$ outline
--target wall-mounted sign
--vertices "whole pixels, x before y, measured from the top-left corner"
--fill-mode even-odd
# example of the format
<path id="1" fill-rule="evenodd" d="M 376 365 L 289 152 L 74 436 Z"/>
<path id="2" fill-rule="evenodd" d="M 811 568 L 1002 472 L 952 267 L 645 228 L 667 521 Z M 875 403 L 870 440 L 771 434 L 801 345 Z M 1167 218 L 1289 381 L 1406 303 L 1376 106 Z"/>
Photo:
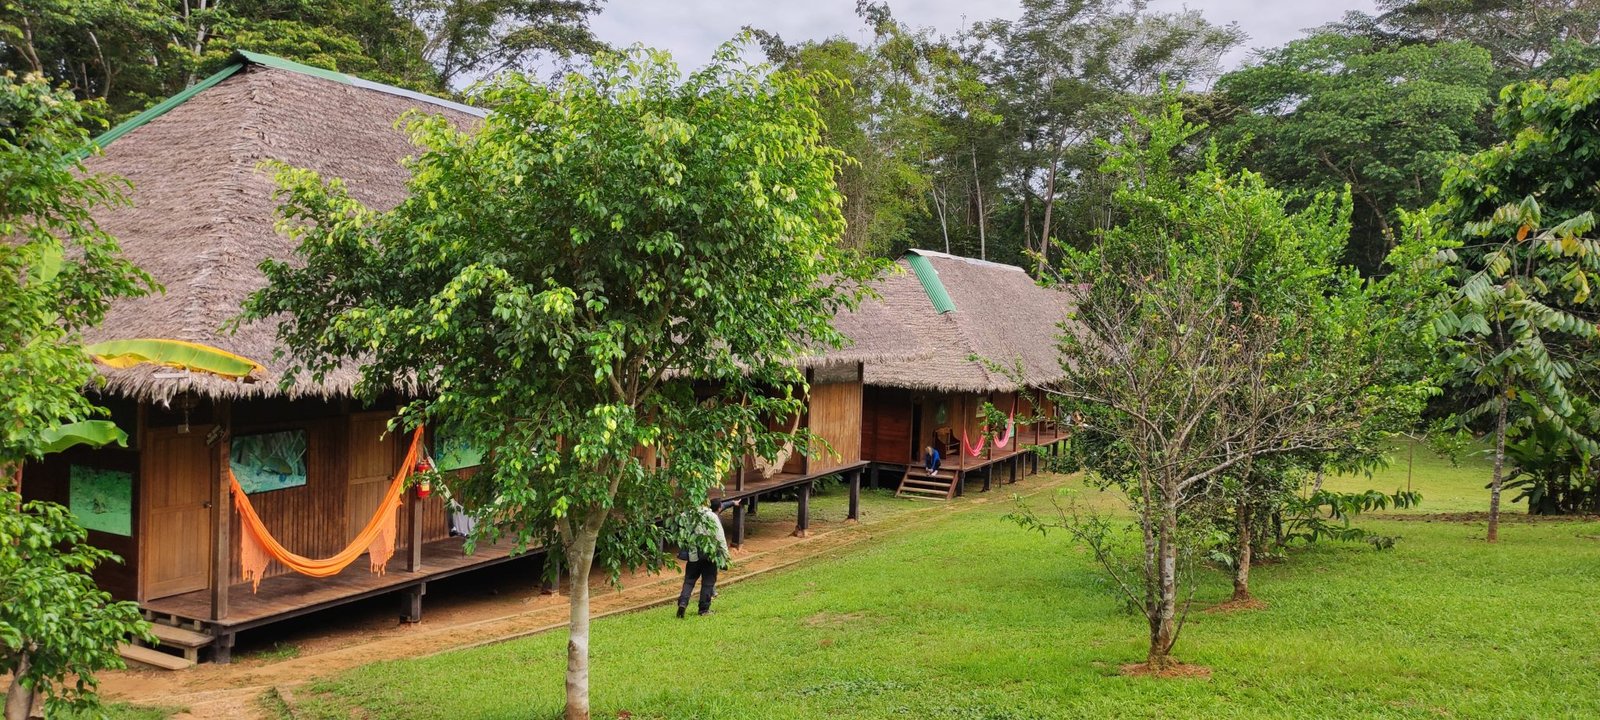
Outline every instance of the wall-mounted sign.
<path id="1" fill-rule="evenodd" d="M 132 497 L 132 476 L 130 472 L 71 465 L 69 472 L 69 507 L 84 528 L 124 536 L 131 536 Z"/>
<path id="2" fill-rule="evenodd" d="M 247 494 L 264 492 L 302 486 L 307 483 L 307 436 L 303 429 L 270 433 L 236 436 L 231 443 L 230 465 L 236 479 Z"/>
<path id="3" fill-rule="evenodd" d="M 482 449 L 475 446 L 464 436 L 452 432 L 447 428 L 441 428 L 435 435 L 435 459 L 440 471 L 450 471 L 479 466 L 482 462 L 484 454 Z"/>

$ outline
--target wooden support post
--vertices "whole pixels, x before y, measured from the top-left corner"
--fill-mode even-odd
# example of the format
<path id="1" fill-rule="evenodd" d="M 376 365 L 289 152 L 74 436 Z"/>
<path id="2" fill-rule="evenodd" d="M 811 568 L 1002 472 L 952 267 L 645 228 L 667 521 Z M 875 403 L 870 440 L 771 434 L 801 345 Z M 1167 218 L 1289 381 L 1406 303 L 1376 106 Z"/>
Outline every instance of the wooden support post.
<path id="1" fill-rule="evenodd" d="M 880 487 L 880 468 L 875 464 L 870 466 L 869 474 L 870 472 L 870 487 L 875 488 Z"/>
<path id="2" fill-rule="evenodd" d="M 231 653 L 235 640 L 235 633 L 231 632 L 218 632 L 212 645 L 213 653 L 213 662 L 216 664 L 229 664 L 231 661 Z"/>
<path id="3" fill-rule="evenodd" d="M 752 495 L 747 499 L 748 511 L 749 516 L 753 517 L 757 515 L 759 502 L 758 496 Z"/>
<path id="4" fill-rule="evenodd" d="M 406 489 L 406 494 L 410 499 L 409 530 L 409 539 L 410 545 L 407 560 L 407 571 L 416 572 L 422 570 L 422 516 L 424 501 L 418 497 L 414 489 Z"/>
<path id="5" fill-rule="evenodd" d="M 799 486 L 799 493 L 796 529 L 794 533 L 794 537 L 807 537 L 809 513 L 809 503 L 811 491 L 811 482 Z"/>
<path id="6" fill-rule="evenodd" d="M 995 464 L 991 464 L 984 468 L 982 491 L 987 493 L 991 488 L 992 472 Z"/>
<path id="7" fill-rule="evenodd" d="M 422 599 L 426 592 L 426 582 L 422 582 L 406 589 L 402 595 L 402 604 L 400 616 L 401 621 L 405 623 L 420 623 L 422 616 Z"/>
<path id="8" fill-rule="evenodd" d="M 731 544 L 736 548 L 742 546 L 742 542 L 745 534 L 745 515 L 746 509 L 743 503 L 735 506 L 733 510 L 733 536 Z"/>
<path id="9" fill-rule="evenodd" d="M 859 521 L 859 514 L 861 479 L 862 471 L 858 469 L 851 472 L 849 476 L 850 487 L 849 492 L 849 500 L 848 519 L 854 521 Z"/>
<path id="10" fill-rule="evenodd" d="M 231 578 L 231 528 L 232 506 L 228 471 L 231 452 L 231 400 L 217 400 L 214 405 L 214 423 L 220 434 L 212 446 L 213 496 L 210 502 L 212 530 L 210 601 L 211 605 L 211 620 L 222 621 L 228 616 L 229 608 L 228 592 Z M 228 634 L 228 648 L 218 645 L 218 656 L 227 658 L 232 643 L 232 635 Z"/>
<path id="11" fill-rule="evenodd" d="M 1013 458 L 1010 464 L 1009 471 L 1009 483 L 1013 484 L 1017 482 L 1018 476 L 1018 467 L 1019 463 L 1025 461 L 1027 457 L 1019 456 Z"/>
<path id="12" fill-rule="evenodd" d="M 956 484 L 955 489 L 955 497 L 960 497 L 964 496 L 964 490 L 966 471 L 957 471 L 955 480 Z"/>

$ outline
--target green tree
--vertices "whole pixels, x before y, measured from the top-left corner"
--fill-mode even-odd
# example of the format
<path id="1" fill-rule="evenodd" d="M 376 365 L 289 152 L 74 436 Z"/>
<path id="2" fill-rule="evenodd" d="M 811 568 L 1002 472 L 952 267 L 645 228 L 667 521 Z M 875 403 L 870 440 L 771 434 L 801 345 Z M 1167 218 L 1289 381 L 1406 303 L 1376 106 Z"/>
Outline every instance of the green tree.
<path id="1" fill-rule="evenodd" d="M 840 340 L 830 321 L 878 267 L 836 247 L 843 225 L 835 177 L 842 155 L 822 144 L 816 82 L 800 75 L 751 68 L 738 59 L 742 48 L 729 44 L 708 67 L 683 77 L 666 54 L 639 49 L 598 58 L 591 75 L 568 75 L 549 87 L 513 73 L 495 82 L 481 98 L 496 111 L 471 135 L 453 129 L 441 118 L 417 119 L 411 129 L 424 152 L 414 163 L 409 198 L 391 211 L 375 214 L 349 197 L 342 186 L 293 169 L 281 172 L 283 212 L 304 263 L 268 263 L 270 285 L 247 304 L 250 319 L 286 318 L 277 333 L 302 371 L 321 372 L 346 361 L 365 361 L 360 389 L 368 395 L 414 382 L 432 393 L 405 406 L 403 423 L 447 422 L 488 449 L 489 465 L 458 493 L 490 536 L 510 535 L 520 547 L 545 546 L 564 556 L 571 580 L 566 717 L 588 718 L 589 584 L 592 564 L 614 575 L 627 566 L 661 567 L 659 521 L 705 501 L 748 450 L 773 458 L 788 434 L 765 432 L 766 419 L 798 413 L 803 376 L 792 363 L 797 352 Z"/>
<path id="2" fill-rule="evenodd" d="M 818 76 L 822 90 L 818 103 L 825 128 L 824 141 L 848 156 L 838 178 L 846 224 L 843 246 L 889 257 L 917 244 L 911 235 L 918 219 L 928 214 L 927 201 L 933 189 L 926 170 L 939 130 L 931 105 L 943 68 L 932 55 L 941 51 L 927 34 L 915 32 L 894 20 L 884 5 L 859 1 L 858 14 L 868 21 L 874 38 L 862 45 L 841 36 L 787 46 L 776 34 L 752 30 L 771 61 L 790 71 Z"/>
<path id="3" fill-rule="evenodd" d="M 1489 541 L 1497 540 L 1501 492 L 1506 475 L 1507 437 L 1542 446 L 1543 453 L 1522 453 L 1518 472 L 1538 476 L 1557 466 L 1584 468 L 1600 448 L 1600 391 L 1596 328 L 1600 315 L 1592 290 L 1600 278 L 1600 255 L 1591 236 L 1600 199 L 1594 160 L 1600 155 L 1600 71 L 1547 83 L 1535 81 L 1508 87 L 1495 117 L 1503 141 L 1460 162 L 1445 176 L 1439 205 L 1416 221 L 1436 225 L 1433 231 L 1418 234 L 1417 247 L 1406 248 L 1413 262 L 1436 271 L 1438 315 L 1430 331 L 1447 341 L 1444 349 L 1456 372 L 1454 381 L 1472 397 L 1463 419 L 1487 430 L 1494 441 L 1494 469 L 1490 484 Z M 1593 473 L 1581 473 L 1576 480 L 1593 487 Z M 1548 479 L 1572 478 L 1563 473 Z"/>
<path id="4" fill-rule="evenodd" d="M 508 70 L 531 71 L 541 60 L 592 54 L 605 46 L 593 36 L 588 26 L 589 17 L 600 10 L 603 0 L 394 0 L 395 7 L 425 35 L 422 53 L 435 67 L 443 85 L 453 87 L 479 77 L 486 77 Z"/>
<path id="5" fill-rule="evenodd" d="M 1118 180 L 1117 204 L 1125 219 L 1093 249 L 1069 254 L 1062 268 L 1065 282 L 1087 284 L 1075 313 L 1063 325 L 1062 366 L 1071 372 L 1050 391 L 1084 419 L 1068 449 L 1096 482 L 1123 491 L 1134 511 L 1143 542 L 1130 572 L 1115 558 L 1106 520 L 1041 519 L 1024 509 L 1020 516 L 1025 527 L 1063 529 L 1088 543 L 1130 601 L 1143 612 L 1149 626 L 1148 666 L 1154 671 L 1168 666 L 1187 608 L 1179 572 L 1216 541 L 1208 536 L 1219 492 L 1227 477 L 1251 477 L 1255 463 L 1279 457 L 1339 450 L 1394 402 L 1384 373 L 1386 324 L 1381 304 L 1351 268 L 1337 264 L 1348 231 L 1349 195 L 1320 195 L 1298 212 L 1289 208 L 1290 195 L 1269 187 L 1258 174 L 1224 172 L 1213 150 L 1202 171 L 1180 174 L 1174 155 L 1188 148 L 1199 128 L 1184 120 L 1182 107 L 1172 103 L 1161 115 L 1139 119 L 1141 132 L 1110 148 L 1105 170 Z"/>
<path id="6" fill-rule="evenodd" d="M 1076 244 L 1088 244 L 1088 234 L 1108 226 L 1104 203 L 1112 188 L 1093 184 L 1104 177 L 1092 171 L 1104 160 L 1098 140 L 1116 138 L 1127 128 L 1129 107 L 1155 109 L 1154 95 L 1163 81 L 1177 84 L 1213 78 L 1221 56 L 1245 37 L 1236 26 L 1213 26 L 1196 10 L 1167 13 L 1149 11 L 1145 3 L 1120 0 L 1022 0 L 1022 14 L 1017 20 L 992 20 L 977 27 L 976 63 L 1001 99 L 998 113 L 1006 119 L 998 131 L 1006 141 L 1003 180 L 1022 219 L 1023 251 L 1034 253 L 1042 271 L 1060 229 Z M 1062 198 L 1079 201 L 1064 218 L 1058 216 Z"/>
<path id="7" fill-rule="evenodd" d="M 37 692 L 52 705 L 93 705 L 96 670 L 122 666 L 115 645 L 130 633 L 142 632 L 136 605 L 109 602 L 109 595 L 96 589 L 87 572 L 111 555 L 82 545 L 84 534 L 64 508 L 50 503 L 26 503 L 9 486 L 24 461 L 41 456 L 60 438 L 60 428 L 99 412 L 81 392 L 96 376 L 89 356 L 81 348 L 80 331 L 101 321 L 114 299 L 144 294 L 155 287 L 153 280 L 121 258 L 116 241 L 97 227 L 91 214 L 95 208 L 124 202 L 124 181 L 89 172 L 80 160 L 91 147 L 85 125 L 96 112 L 35 76 L 20 80 L 10 73 L 0 77 L 0 238 L 0 272 L 8 287 L 0 296 L 0 407 L 0 591 L 0 671 L 12 674 L 6 709 L 7 720 L 25 718 Z"/>
<path id="8" fill-rule="evenodd" d="M 1418 208 L 1433 202 L 1445 167 L 1461 152 L 1476 148 L 1480 115 L 1489 102 L 1488 82 L 1493 70 L 1488 52 L 1465 42 L 1393 45 L 1365 36 L 1321 32 L 1262 53 L 1253 64 L 1223 76 L 1216 87 L 1228 103 L 1244 111 L 1222 134 L 1226 142 L 1249 142 L 1244 162 L 1281 186 L 1316 193 L 1351 189 L 1357 205 L 1349 259 L 1368 273 L 1377 271 L 1393 245 L 1396 208 Z"/>

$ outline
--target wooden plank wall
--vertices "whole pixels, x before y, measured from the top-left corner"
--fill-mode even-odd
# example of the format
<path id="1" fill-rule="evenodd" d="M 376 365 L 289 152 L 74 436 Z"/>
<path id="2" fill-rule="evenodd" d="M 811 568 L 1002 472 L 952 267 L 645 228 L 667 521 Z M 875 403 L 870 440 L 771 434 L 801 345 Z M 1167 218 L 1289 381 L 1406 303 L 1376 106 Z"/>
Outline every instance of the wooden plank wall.
<path id="1" fill-rule="evenodd" d="M 857 381 L 812 385 L 809 401 L 809 428 L 814 435 L 826 441 L 827 447 L 820 443 L 813 443 L 809 469 L 811 473 L 821 472 L 861 460 L 862 433 L 863 385 Z M 831 446 L 831 452 L 824 449 Z"/>
<path id="2" fill-rule="evenodd" d="M 41 461 L 25 463 L 23 479 L 23 496 L 25 501 L 41 500 L 70 506 L 70 469 L 73 464 L 129 472 L 133 477 L 130 535 L 126 536 L 92 530 L 88 532 L 87 544 L 116 553 L 123 561 L 102 563 L 92 574 L 97 584 L 118 599 L 131 600 L 137 598 L 139 520 L 141 513 L 139 486 L 140 470 L 137 407 L 136 403 L 118 398 L 92 397 L 93 402 L 111 411 L 110 419 L 130 434 L 129 448 L 112 447 L 100 449 L 78 447 L 48 456 Z"/>
<path id="3" fill-rule="evenodd" d="M 305 486 L 250 495 L 250 500 L 270 532 L 292 552 L 309 557 L 328 557 L 343 549 L 360 527 L 350 527 L 352 517 L 348 503 L 353 456 L 376 444 L 376 438 L 352 437 L 351 413 L 344 412 L 337 403 L 296 402 L 286 414 L 280 401 L 235 402 L 233 409 L 235 435 L 303 428 L 308 434 L 308 478 Z M 423 503 L 423 539 L 425 543 L 448 537 L 448 520 L 442 494 L 436 492 Z M 389 569 L 399 569 L 410 544 L 408 529 L 411 505 L 409 492 L 398 515 L 397 546 Z M 409 435 L 382 444 L 390 456 L 381 469 L 391 479 L 409 443 Z M 230 582 L 243 582 L 239 562 L 240 522 L 231 523 Z M 266 572 L 269 577 L 292 572 L 273 561 Z M 300 415 L 298 420 L 280 420 L 285 415 Z M 370 510 L 361 513 L 363 525 Z"/>
<path id="4" fill-rule="evenodd" d="M 911 445 L 911 421 L 912 395 L 909 391 L 897 388 L 870 386 L 863 390 L 862 422 L 860 447 L 862 459 L 876 462 L 895 463 L 907 463 L 906 456 Z"/>

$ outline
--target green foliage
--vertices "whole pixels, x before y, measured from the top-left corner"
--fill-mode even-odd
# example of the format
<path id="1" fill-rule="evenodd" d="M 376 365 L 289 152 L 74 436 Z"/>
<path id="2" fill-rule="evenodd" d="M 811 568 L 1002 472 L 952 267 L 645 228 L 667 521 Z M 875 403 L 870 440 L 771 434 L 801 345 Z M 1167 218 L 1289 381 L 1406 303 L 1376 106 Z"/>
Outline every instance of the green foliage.
<path id="1" fill-rule="evenodd" d="M 116 119 L 133 114 L 181 90 L 226 65 L 235 49 L 253 50 L 426 92 L 441 92 L 446 83 L 423 55 L 426 39 L 411 18 L 400 15 L 391 0 L 127 0 L 8 0 L 0 5 L 0 67 L 42 73 L 54 83 L 68 86 L 79 99 L 104 99 L 108 117 Z"/>
<path id="2" fill-rule="evenodd" d="M 282 226 L 298 243 L 296 262 L 270 261 L 262 266 L 271 284 L 247 302 L 247 320 L 284 319 L 277 336 L 293 355 L 293 371 L 320 374 L 351 361 L 364 362 L 358 392 L 370 397 L 396 386 L 420 385 L 430 393 L 403 408 L 401 425 L 444 424 L 488 455 L 482 471 L 452 487 L 454 497 L 482 519 L 480 534 L 563 553 L 573 574 L 575 648 L 587 646 L 586 576 L 594 560 L 614 577 L 629 567 L 663 568 L 658 521 L 702 504 L 749 451 L 771 460 L 788 441 L 805 448 L 809 437 L 766 431 L 768 417 L 795 417 L 803 408 L 804 375 L 793 363 L 799 354 L 842 343 L 831 319 L 859 299 L 865 281 L 882 268 L 836 247 L 844 226 L 835 179 L 842 155 L 823 144 L 813 79 L 747 66 L 730 44 L 705 68 L 683 77 L 666 54 L 642 49 L 598 58 L 590 75 L 571 74 L 548 86 L 512 73 L 485 87 L 480 98 L 495 111 L 470 135 L 439 117 L 412 117 L 409 130 L 420 147 L 406 201 L 384 213 L 365 208 L 337 181 L 325 183 L 312 172 L 279 168 Z"/>
<path id="3" fill-rule="evenodd" d="M 1221 134 L 1232 141 L 1250 143 L 1245 162 L 1282 186 L 1314 193 L 1351 189 L 1359 210 L 1351 242 L 1351 259 L 1368 271 L 1377 270 L 1392 245 L 1395 208 L 1418 208 L 1433 202 L 1444 169 L 1461 151 L 1477 147 L 1478 122 L 1489 99 L 1487 83 L 1493 70 L 1488 52 L 1465 42 L 1394 45 L 1366 36 L 1323 31 L 1264 53 L 1251 65 L 1223 76 L 1218 83 L 1218 92 L 1245 112 Z"/>
<path id="4" fill-rule="evenodd" d="M 1399 490 L 1389 495 L 1375 490 L 1355 492 L 1338 492 L 1326 489 L 1320 489 L 1305 496 L 1295 495 L 1281 510 L 1282 526 L 1277 539 L 1282 545 L 1297 541 L 1308 543 L 1331 540 L 1344 542 L 1365 541 L 1381 550 L 1393 548 L 1397 537 L 1375 533 L 1352 525 L 1352 519 L 1365 512 L 1416 507 L 1422 500 L 1421 494 L 1415 491 Z"/>
<path id="5" fill-rule="evenodd" d="M 1508 441 L 1521 496 L 1546 510 L 1555 509 L 1544 500 L 1572 496 L 1570 502 L 1583 504 L 1581 488 L 1594 485 L 1589 460 L 1600 448 L 1600 390 L 1593 371 L 1600 359 L 1596 343 L 1600 309 L 1592 291 L 1600 277 L 1600 248 L 1593 239 L 1596 172 L 1588 160 L 1600 152 L 1594 117 L 1600 116 L 1600 72 L 1548 83 L 1533 82 L 1507 87 L 1495 121 L 1506 140 L 1459 163 L 1445 178 L 1438 207 L 1414 220 L 1425 228 L 1397 251 L 1397 264 L 1413 273 L 1433 273 L 1420 280 L 1435 296 L 1435 319 L 1425 332 L 1443 341 L 1442 351 L 1452 364 L 1454 383 L 1465 389 L 1462 420 L 1492 433 L 1501 447 Z M 1491 513 L 1497 512 L 1504 454 L 1499 452 L 1491 485 Z"/>
<path id="6" fill-rule="evenodd" d="M 64 506 L 37 501 L 23 504 L 18 494 L 0 489 L 0 672 L 14 674 L 11 692 L 39 692 L 46 698 L 50 715 L 67 708 L 95 707 L 96 671 L 124 667 L 115 646 L 131 634 L 153 640 L 135 602 L 112 602 L 110 594 L 99 589 L 88 573 L 105 560 L 120 561 L 113 554 L 83 544 L 87 534 Z"/>
<path id="7" fill-rule="evenodd" d="M 113 299 L 141 295 L 156 287 L 153 279 L 121 258 L 116 240 L 99 229 L 91 214 L 96 207 L 124 204 L 125 181 L 87 171 L 79 159 L 88 146 L 88 133 L 81 128 L 94 111 L 36 77 L 19 80 L 9 75 L 0 78 L 0 236 L 12 240 L 0 244 L 0 273 L 9 287 L 0 296 L 0 376 L 7 378 L 0 388 L 0 469 L 42 454 L 50 441 L 47 430 L 86 419 L 97 411 L 80 391 L 95 377 L 90 358 L 81 350 L 80 332 L 103 319 Z"/>
<path id="8" fill-rule="evenodd" d="M 392 0 L 397 12 L 411 22 L 424 36 L 423 53 L 437 70 L 441 83 L 446 86 L 459 86 L 462 80 L 476 76 L 489 76 L 506 70 L 532 72 L 540 60 L 591 54 L 605 47 L 593 35 L 587 25 L 589 17 L 599 11 L 604 0 Z"/>

